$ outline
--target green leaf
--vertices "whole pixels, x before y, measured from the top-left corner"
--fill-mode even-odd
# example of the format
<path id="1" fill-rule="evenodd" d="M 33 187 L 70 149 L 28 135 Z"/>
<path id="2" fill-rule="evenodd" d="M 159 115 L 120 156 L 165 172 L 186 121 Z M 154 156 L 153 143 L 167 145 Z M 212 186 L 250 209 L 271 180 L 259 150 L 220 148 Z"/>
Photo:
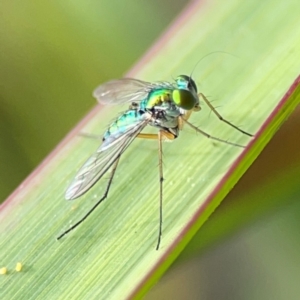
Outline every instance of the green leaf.
<path id="1" fill-rule="evenodd" d="M 1 267 L 8 267 L 8 273 L 1 278 L 1 291 L 6 299 L 69 299 L 119 299 L 131 297 L 139 298 L 152 286 L 172 263 L 258 155 L 280 126 L 299 103 L 299 86 L 300 24 L 297 5 L 268 1 L 228 1 L 212 3 L 193 2 L 132 71 L 128 75 L 145 80 L 166 80 L 179 74 L 191 74 L 198 85 L 199 90 L 209 98 L 224 118 L 257 135 L 253 139 L 241 134 L 220 121 L 203 104 L 203 110 L 192 115 L 190 121 L 212 135 L 248 146 L 245 150 L 224 144 L 214 142 L 186 128 L 173 143 L 165 143 L 163 152 L 164 172 L 163 232 L 160 250 L 155 252 L 158 230 L 159 212 L 158 152 L 156 143 L 145 140 L 136 140 L 122 157 L 108 198 L 82 225 L 58 242 L 54 239 L 87 212 L 104 191 L 107 180 L 103 180 L 84 196 L 72 203 L 63 200 L 66 187 L 84 160 L 97 149 L 99 141 L 78 136 L 79 132 L 101 134 L 108 123 L 119 113 L 120 108 L 96 108 L 71 133 L 1 207 Z M 206 58 L 196 65 L 202 56 L 214 51 L 223 51 L 239 57 L 217 53 Z M 13 271 L 17 262 L 23 263 L 21 273 Z"/>
<path id="2" fill-rule="evenodd" d="M 298 203 L 300 192 L 299 181 L 300 169 L 299 164 L 277 173 L 279 172 L 267 172 L 268 178 L 264 178 L 263 182 L 253 182 L 254 186 L 248 189 L 244 186 L 245 193 L 237 196 L 230 195 L 227 199 L 227 205 L 222 205 L 197 233 L 193 238 L 188 247 L 181 253 L 180 258 L 176 261 L 182 261 L 187 258 L 189 258 L 194 254 L 199 254 L 199 252 L 207 249 L 207 246 L 221 241 L 239 231 L 249 224 L 255 224 L 256 220 L 260 220 L 264 216 L 286 208 L 291 206 L 294 202 Z M 258 171 L 254 174 L 247 177 L 259 176 Z"/>

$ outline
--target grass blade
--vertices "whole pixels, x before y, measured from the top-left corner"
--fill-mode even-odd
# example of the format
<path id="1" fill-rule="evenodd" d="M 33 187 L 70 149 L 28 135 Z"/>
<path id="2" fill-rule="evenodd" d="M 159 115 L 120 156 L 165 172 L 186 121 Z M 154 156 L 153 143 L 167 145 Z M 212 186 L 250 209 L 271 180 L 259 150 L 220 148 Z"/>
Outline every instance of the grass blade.
<path id="1" fill-rule="evenodd" d="M 248 131 L 256 134 L 254 140 L 242 135 L 211 116 L 207 107 L 191 117 L 191 122 L 215 136 L 249 146 L 245 150 L 218 143 L 214 143 L 188 130 L 172 143 L 164 143 L 164 157 L 165 179 L 163 235 L 160 251 L 155 251 L 158 226 L 158 170 L 157 145 L 148 141 L 135 141 L 121 159 L 109 198 L 76 230 L 60 242 L 56 242 L 55 238 L 72 223 L 79 219 L 98 198 L 105 187 L 105 180 L 95 186 L 88 194 L 72 203 L 63 200 L 64 190 L 77 169 L 98 146 L 98 141 L 77 136 L 79 132 L 99 133 L 99 123 L 103 126 L 116 116 L 119 109 L 97 108 L 88 116 L 18 189 L 1 207 L 1 264 L 8 267 L 8 274 L 2 278 L 2 291 L 7 299 L 29 298 L 34 299 L 96 299 L 140 297 L 153 285 L 175 259 L 197 231 L 231 189 L 285 120 L 299 103 L 299 87 L 300 23 L 296 7 L 270 1 L 252 1 L 245 3 L 236 1 L 210 3 L 193 2 L 129 75 L 146 80 L 168 79 L 172 75 L 189 74 L 201 56 L 218 49 L 237 55 L 240 59 L 218 55 L 206 59 L 195 69 L 193 76 L 202 92 L 212 100 L 215 106 L 222 105 L 218 110 L 226 118 Z M 17 262 L 22 263 L 22 271 L 18 274 L 12 270 Z"/>

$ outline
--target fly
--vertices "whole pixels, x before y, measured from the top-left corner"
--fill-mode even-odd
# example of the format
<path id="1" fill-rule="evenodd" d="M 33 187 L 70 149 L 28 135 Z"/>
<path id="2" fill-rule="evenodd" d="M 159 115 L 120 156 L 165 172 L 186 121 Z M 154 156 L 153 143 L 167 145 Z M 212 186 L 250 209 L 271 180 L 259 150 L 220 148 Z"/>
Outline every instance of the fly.
<path id="1" fill-rule="evenodd" d="M 180 132 L 185 124 L 208 138 L 231 145 L 239 147 L 244 147 L 244 146 L 214 137 L 203 131 L 188 121 L 190 116 L 193 111 L 200 111 L 200 97 L 204 101 L 215 115 L 223 122 L 229 125 L 244 134 L 252 137 L 252 135 L 242 130 L 222 117 L 216 110 L 202 93 L 198 93 L 196 84 L 191 76 L 181 75 L 176 78 L 175 83 L 171 83 L 162 81 L 152 83 L 130 78 L 115 80 L 110 81 L 101 85 L 94 91 L 93 95 L 101 104 L 110 105 L 129 103 L 129 108 L 123 113 L 108 127 L 103 136 L 102 143 L 95 153 L 90 157 L 80 169 L 66 191 L 65 196 L 66 200 L 73 200 L 83 195 L 99 180 L 111 169 L 110 177 L 105 191 L 103 195 L 91 209 L 76 223 L 60 235 L 57 239 L 61 238 L 82 223 L 96 208 L 99 204 L 107 198 L 120 158 L 135 138 L 153 139 L 158 141 L 159 167 L 159 183 L 160 187 L 159 196 L 160 205 L 159 210 L 159 226 L 156 250 L 158 250 L 161 242 L 163 212 L 162 214 L 163 184 L 162 143 L 163 140 L 173 140 L 178 137 Z M 158 134 L 142 133 L 143 129 L 149 125 L 158 128 Z"/>

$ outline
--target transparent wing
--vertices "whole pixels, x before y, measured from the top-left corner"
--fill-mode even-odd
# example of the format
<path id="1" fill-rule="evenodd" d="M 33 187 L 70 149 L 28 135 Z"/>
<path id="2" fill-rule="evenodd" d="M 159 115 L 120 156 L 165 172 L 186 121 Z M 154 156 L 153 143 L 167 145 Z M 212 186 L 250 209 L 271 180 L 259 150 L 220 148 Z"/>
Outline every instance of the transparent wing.
<path id="1" fill-rule="evenodd" d="M 127 129 L 122 135 L 115 136 L 111 136 L 108 144 L 105 140 L 103 143 L 98 149 L 85 163 L 78 172 L 66 191 L 65 196 L 66 200 L 71 200 L 77 198 L 82 195 L 90 189 L 109 169 L 113 164 L 123 153 L 135 138 L 143 129 L 146 126 L 150 119 L 146 117 L 142 120 L 139 120 L 134 124 Z"/>
<path id="2" fill-rule="evenodd" d="M 94 90 L 93 95 L 97 100 L 100 104 L 110 105 L 121 104 L 129 102 L 138 102 L 144 99 L 152 89 L 159 88 L 174 88 L 173 84 L 166 82 L 156 82 L 152 83 L 139 80 L 131 78 L 122 78 L 124 79 L 113 80 L 103 84 L 98 87 Z"/>

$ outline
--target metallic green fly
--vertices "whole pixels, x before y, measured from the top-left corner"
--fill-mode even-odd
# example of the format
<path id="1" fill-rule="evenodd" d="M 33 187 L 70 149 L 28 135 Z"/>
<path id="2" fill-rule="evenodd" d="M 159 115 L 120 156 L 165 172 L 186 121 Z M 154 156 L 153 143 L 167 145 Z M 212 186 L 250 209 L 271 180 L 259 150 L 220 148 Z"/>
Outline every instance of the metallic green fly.
<path id="1" fill-rule="evenodd" d="M 208 138 L 234 146 L 243 147 L 243 146 L 214 137 L 208 134 L 192 124 L 188 120 L 192 112 L 196 112 L 200 110 L 200 97 L 204 101 L 215 115 L 222 121 L 246 135 L 252 136 L 223 118 L 216 110 L 202 93 L 198 93 L 196 84 L 191 76 L 181 75 L 176 78 L 175 83 L 164 82 L 164 81 L 151 83 L 129 78 L 110 81 L 101 85 L 94 91 L 93 95 L 101 104 L 109 105 L 129 103 L 129 108 L 116 119 L 108 128 L 103 135 L 102 144 L 80 169 L 66 191 L 65 198 L 68 200 L 76 199 L 84 194 L 111 169 L 110 177 L 104 194 L 85 216 L 58 237 L 58 240 L 71 231 L 84 221 L 108 195 L 119 161 L 121 156 L 135 138 L 153 139 L 158 140 L 160 188 L 159 196 L 160 204 L 160 216 L 158 238 L 156 249 L 159 249 L 162 233 L 163 170 L 162 157 L 162 140 L 172 140 L 178 137 L 180 132 L 185 124 Z M 143 129 L 148 125 L 153 126 L 159 130 L 157 134 L 142 133 Z"/>

